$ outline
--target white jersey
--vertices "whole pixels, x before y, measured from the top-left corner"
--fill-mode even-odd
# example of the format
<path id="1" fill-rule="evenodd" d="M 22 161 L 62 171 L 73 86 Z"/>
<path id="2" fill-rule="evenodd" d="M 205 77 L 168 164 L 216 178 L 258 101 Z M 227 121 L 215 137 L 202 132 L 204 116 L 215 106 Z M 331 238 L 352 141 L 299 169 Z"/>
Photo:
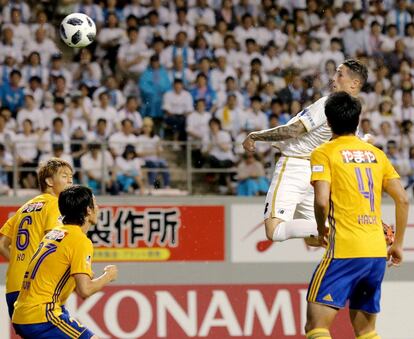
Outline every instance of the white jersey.
<path id="1" fill-rule="evenodd" d="M 311 152 L 318 146 L 331 139 L 332 133 L 330 128 L 327 123 L 325 112 L 325 102 L 328 97 L 326 96 L 321 98 L 314 103 L 304 109 L 289 121 L 287 125 L 291 124 L 299 120 L 303 123 L 307 131 L 306 133 L 296 138 L 291 138 L 286 140 L 273 143 L 272 145 L 280 150 L 284 156 L 301 157 L 310 157 Z"/>

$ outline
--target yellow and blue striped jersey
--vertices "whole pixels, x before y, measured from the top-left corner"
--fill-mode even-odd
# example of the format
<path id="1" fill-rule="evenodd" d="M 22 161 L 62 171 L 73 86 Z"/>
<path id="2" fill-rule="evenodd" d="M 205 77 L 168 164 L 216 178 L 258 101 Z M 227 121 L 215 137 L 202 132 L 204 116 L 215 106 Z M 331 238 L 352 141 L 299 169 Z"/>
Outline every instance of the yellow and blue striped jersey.
<path id="1" fill-rule="evenodd" d="M 74 291 L 76 285 L 73 274 L 87 274 L 92 278 L 91 262 L 93 253 L 93 247 L 92 243 L 83 232 L 79 226 L 73 225 L 65 225 L 57 227 L 44 236 L 25 273 L 21 291 L 16 303 L 12 321 L 17 324 L 29 324 L 58 321 L 58 317 L 62 313 L 61 308 L 65 303 L 70 294 Z"/>
<path id="2" fill-rule="evenodd" d="M 381 199 L 383 183 L 388 179 L 400 178 L 392 165 L 383 152 L 374 146 L 362 141 L 357 136 L 341 136 L 322 145 L 313 151 L 311 158 L 312 173 L 311 182 L 322 180 L 329 182 L 331 191 L 328 221 L 330 226 L 328 244 L 324 257 L 331 258 L 385 257 L 386 257 L 386 245 L 383 232 L 381 217 Z"/>
<path id="3" fill-rule="evenodd" d="M 20 291 L 24 274 L 31 258 L 38 247 L 41 240 L 46 232 L 61 224 L 60 219 L 60 212 L 58 206 L 58 198 L 50 194 L 46 193 L 37 196 L 27 202 L 10 218 L 7 221 L 0 230 L 0 233 L 11 239 L 10 258 L 6 278 L 6 291 L 7 293 Z"/>

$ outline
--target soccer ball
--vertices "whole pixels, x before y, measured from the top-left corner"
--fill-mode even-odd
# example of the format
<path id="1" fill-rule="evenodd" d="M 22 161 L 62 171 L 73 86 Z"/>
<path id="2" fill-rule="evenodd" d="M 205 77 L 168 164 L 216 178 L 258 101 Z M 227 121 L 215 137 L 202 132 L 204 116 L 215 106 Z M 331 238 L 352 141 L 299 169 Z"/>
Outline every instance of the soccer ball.
<path id="1" fill-rule="evenodd" d="M 96 27 L 94 21 L 90 17 L 85 14 L 81 13 L 73 13 L 66 16 L 62 21 L 60 25 L 60 34 L 61 38 L 68 46 L 78 48 L 85 47 L 94 41 L 96 34 Z"/>

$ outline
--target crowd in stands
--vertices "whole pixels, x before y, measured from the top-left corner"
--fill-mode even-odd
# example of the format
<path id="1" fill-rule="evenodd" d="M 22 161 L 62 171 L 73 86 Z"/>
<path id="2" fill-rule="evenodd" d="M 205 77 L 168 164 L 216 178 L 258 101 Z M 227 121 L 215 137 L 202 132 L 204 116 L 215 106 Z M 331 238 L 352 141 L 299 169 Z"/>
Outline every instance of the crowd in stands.
<path id="1" fill-rule="evenodd" d="M 414 184 L 414 86 L 414 0 L 330 0 L 186 0 L 164 1 L 160 0 L 44 1 L 27 3 L 21 0 L 2 0 L 1 7 L 0 76 L 0 194 L 6 193 L 12 184 L 10 171 L 14 163 L 23 168 L 18 179 L 19 187 L 36 187 L 35 167 L 44 159 L 51 156 L 63 157 L 78 168 L 76 180 L 86 182 L 98 193 L 104 188 L 113 195 L 122 192 L 144 194 L 147 187 L 172 187 L 163 141 L 175 142 L 170 151 L 185 153 L 184 142 L 191 141 L 192 167 L 224 169 L 216 178 L 220 192 L 243 195 L 257 195 L 266 193 L 270 169 L 274 164 L 278 149 L 259 142 L 256 155 L 246 155 L 240 144 L 250 131 L 274 127 L 285 123 L 308 105 L 330 92 L 330 81 L 338 65 L 348 57 L 358 58 L 369 67 L 369 79 L 361 95 L 363 106 L 360 133 L 371 133 L 377 146 L 384 150 L 409 187 Z M 84 12 L 94 20 L 98 28 L 96 42 L 87 48 L 70 50 L 59 41 L 59 20 L 71 12 Z"/>

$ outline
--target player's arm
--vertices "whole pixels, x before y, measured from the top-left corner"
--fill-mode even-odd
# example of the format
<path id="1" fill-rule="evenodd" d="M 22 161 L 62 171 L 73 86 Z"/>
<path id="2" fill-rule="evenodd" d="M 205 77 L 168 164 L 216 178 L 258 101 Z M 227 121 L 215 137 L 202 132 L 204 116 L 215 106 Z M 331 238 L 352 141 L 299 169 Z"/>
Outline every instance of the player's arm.
<path id="1" fill-rule="evenodd" d="M 391 259 L 391 263 L 397 265 L 401 263 L 402 261 L 403 250 L 402 250 L 405 231 L 407 223 L 408 218 L 409 200 L 405 191 L 399 179 L 390 179 L 383 182 L 383 187 L 384 191 L 388 193 L 394 201 L 395 207 L 395 216 L 396 230 L 395 239 L 393 245 L 389 248 L 388 253 L 389 259 Z"/>
<path id="2" fill-rule="evenodd" d="M 116 265 L 109 265 L 104 268 L 104 273 L 96 279 L 92 279 L 89 275 L 84 273 L 74 274 L 76 285 L 76 292 L 80 297 L 84 299 L 89 297 L 95 293 L 99 291 L 105 286 L 111 282 L 116 280 L 118 271 Z"/>
<path id="3" fill-rule="evenodd" d="M 8 236 L 0 234 L 0 255 L 4 257 L 5 259 L 10 260 L 10 250 L 11 240 Z"/>
<path id="4" fill-rule="evenodd" d="M 275 127 L 275 128 L 264 130 L 252 132 L 247 136 L 243 143 L 244 149 L 251 152 L 254 151 L 255 147 L 254 145 L 256 141 L 275 142 L 297 137 L 307 132 L 307 130 L 305 126 L 301 120 L 294 121 L 296 122 L 288 124 Z"/>
<path id="5" fill-rule="evenodd" d="M 326 235 L 326 220 L 329 212 L 330 190 L 330 182 L 323 180 L 313 181 L 314 191 L 314 206 L 315 220 L 316 218 L 318 232 L 321 239 Z"/>

